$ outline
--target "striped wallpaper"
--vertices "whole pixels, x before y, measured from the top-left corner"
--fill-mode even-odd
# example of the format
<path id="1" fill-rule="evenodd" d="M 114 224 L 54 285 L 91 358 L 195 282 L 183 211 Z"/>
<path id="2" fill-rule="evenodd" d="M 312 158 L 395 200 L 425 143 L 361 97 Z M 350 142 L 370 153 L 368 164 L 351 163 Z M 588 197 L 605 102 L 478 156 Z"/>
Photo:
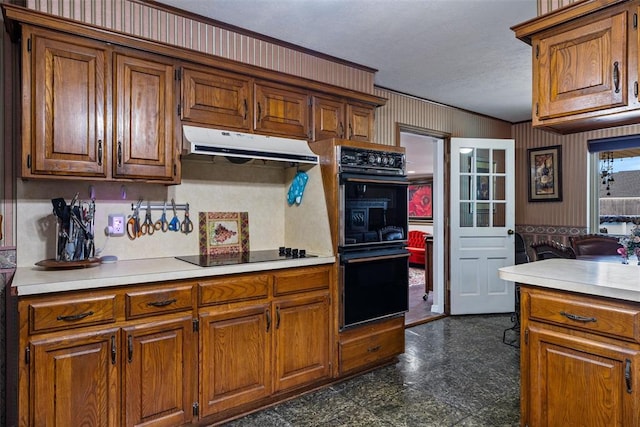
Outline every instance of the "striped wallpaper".
<path id="1" fill-rule="evenodd" d="M 511 138 L 511 127 L 509 123 L 415 97 L 402 94 L 385 89 L 376 87 L 374 94 L 388 99 L 387 103 L 376 110 L 374 142 L 387 145 L 396 145 L 396 124 L 404 124 L 451 135 L 455 137 Z"/>
<path id="2" fill-rule="evenodd" d="M 291 46 L 281 46 L 269 40 L 252 37 L 190 18 L 169 12 L 135 0 L 27 0 L 27 7 L 41 12 L 82 22 L 147 39 L 194 50 L 240 62 L 369 94 L 373 92 L 375 72 L 309 54 L 302 49 L 297 50 Z"/>

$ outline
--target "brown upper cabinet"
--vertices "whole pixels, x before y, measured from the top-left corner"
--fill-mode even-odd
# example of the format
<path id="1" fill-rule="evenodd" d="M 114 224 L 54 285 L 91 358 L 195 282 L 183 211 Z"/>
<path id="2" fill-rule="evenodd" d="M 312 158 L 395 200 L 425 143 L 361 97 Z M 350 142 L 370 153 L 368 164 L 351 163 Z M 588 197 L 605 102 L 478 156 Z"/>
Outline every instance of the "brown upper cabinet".
<path id="1" fill-rule="evenodd" d="M 261 81 L 254 84 L 255 101 L 254 110 L 254 128 L 258 133 L 272 134 L 296 138 L 309 139 L 309 94 L 305 91 L 274 83 Z"/>
<path id="2" fill-rule="evenodd" d="M 23 111 L 22 176 L 26 178 L 49 178 L 146 180 L 173 183 L 179 182 L 178 152 L 175 147 L 175 125 L 173 117 L 174 93 L 173 66 L 166 58 L 131 50 L 114 51 L 112 47 L 97 41 L 24 25 L 23 30 Z M 110 129 L 114 123 L 115 135 Z"/>
<path id="3" fill-rule="evenodd" d="M 110 57 L 105 45 L 94 41 L 25 26 L 23 34 L 23 135 L 22 158 L 22 175 L 27 178 L 42 175 L 106 178 L 111 174 L 106 154 L 110 147 L 110 133 L 107 109 L 111 86 L 108 80 L 111 73 Z"/>
<path id="4" fill-rule="evenodd" d="M 181 72 L 181 119 L 186 122 L 194 122 L 214 126 L 218 126 L 245 131 L 250 131 L 252 127 L 253 109 L 253 103 L 251 79 L 242 75 L 216 70 L 208 67 L 184 66 Z"/>
<path id="5" fill-rule="evenodd" d="M 516 37 L 532 45 L 533 77 L 532 126 L 562 133 L 570 133 L 626 124 L 637 121 L 640 116 L 640 103 L 638 99 L 638 41 L 637 18 L 639 1 L 622 2 L 618 0 L 579 2 L 514 27 Z"/>
<path id="6" fill-rule="evenodd" d="M 314 128 L 313 140 L 319 140 L 333 138 L 337 138 L 361 141 L 372 141 L 374 124 L 374 107 L 365 105 L 353 104 L 337 98 L 322 96 L 313 96 L 313 130 Z"/>

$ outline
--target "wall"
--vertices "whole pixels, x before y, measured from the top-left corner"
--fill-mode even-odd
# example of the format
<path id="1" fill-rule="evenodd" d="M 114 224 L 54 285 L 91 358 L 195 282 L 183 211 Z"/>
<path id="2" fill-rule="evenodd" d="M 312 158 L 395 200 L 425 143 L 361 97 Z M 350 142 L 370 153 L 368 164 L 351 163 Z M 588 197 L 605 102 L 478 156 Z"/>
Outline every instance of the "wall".
<path id="1" fill-rule="evenodd" d="M 398 93 L 387 89 L 376 87 L 374 94 L 388 99 L 386 105 L 376 109 L 375 139 L 377 143 L 388 145 L 396 145 L 396 124 L 403 124 L 448 134 L 454 137 L 505 138 L 511 138 L 511 127 L 509 123 L 426 100 Z"/>
<path id="2" fill-rule="evenodd" d="M 51 198 L 63 197 L 68 204 L 77 192 L 81 200 L 89 200 L 91 185 L 96 199 L 96 248 L 104 249 L 102 255 L 116 255 L 120 259 L 134 259 L 199 254 L 198 224 L 198 212 L 248 212 L 251 250 L 273 249 L 282 246 L 306 248 L 310 253 L 332 254 L 325 200 L 317 195 L 322 192 L 322 182 L 318 166 L 308 171 L 309 178 L 301 206 L 289 206 L 285 198 L 293 175 L 283 168 L 257 165 L 235 165 L 220 157 L 205 157 L 200 159 L 183 161 L 183 177 L 181 185 L 167 186 L 158 184 L 114 183 L 55 181 L 18 181 L 17 208 L 22 214 L 17 225 L 18 242 L 17 257 L 19 267 L 28 267 L 41 260 L 55 258 L 56 218 L 52 213 Z M 190 203 L 190 217 L 194 224 L 194 232 L 189 234 L 157 231 L 151 236 L 143 236 L 132 241 L 127 236 L 107 238 L 103 232 L 109 213 L 132 214 L 132 203 L 136 204 L 141 197 L 144 201 L 140 213 L 143 221 L 147 201 L 156 204 L 169 201 L 167 216 L 170 221 L 173 215 L 170 205 L 172 198 L 177 204 Z M 296 227 L 307 227 L 310 222 L 316 226 L 317 233 L 295 232 Z M 152 211 L 153 222 L 160 218 L 161 211 Z M 178 216 L 181 222 L 185 213 L 179 210 Z"/>
<path id="3" fill-rule="evenodd" d="M 190 17 L 178 15 L 173 9 L 165 8 L 159 4 L 152 5 L 134 0 L 26 0 L 28 8 L 156 41 L 209 54 L 268 69 L 330 84 L 370 94 L 373 90 L 375 70 L 362 66 L 315 53 L 290 44 L 278 43 L 274 40 L 248 31 L 232 30 L 223 24 L 203 18 Z"/>
<path id="4" fill-rule="evenodd" d="M 545 240 L 553 240 L 567 245 L 569 236 L 587 232 L 588 222 L 588 185 L 587 166 L 588 162 L 587 141 L 591 139 L 628 135 L 640 133 L 640 124 L 564 135 L 533 129 L 530 122 L 512 125 L 513 137 L 516 142 L 516 229 L 523 234 L 528 244 L 534 241 Z M 559 144 L 562 148 L 562 190 L 563 200 L 559 202 L 539 202 L 529 203 L 528 198 L 528 148 L 553 146 Z"/>

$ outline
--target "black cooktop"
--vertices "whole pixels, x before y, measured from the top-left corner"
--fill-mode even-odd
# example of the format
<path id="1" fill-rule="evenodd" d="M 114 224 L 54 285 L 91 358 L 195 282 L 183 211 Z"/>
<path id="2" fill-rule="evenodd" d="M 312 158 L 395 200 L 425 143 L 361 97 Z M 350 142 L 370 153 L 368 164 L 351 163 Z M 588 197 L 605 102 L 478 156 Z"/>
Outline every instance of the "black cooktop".
<path id="1" fill-rule="evenodd" d="M 229 254 L 203 255 L 179 256 L 175 258 L 199 266 L 206 267 L 252 263 L 264 262 L 313 257 L 313 255 L 306 254 L 306 252 L 302 252 L 303 256 L 301 256 L 299 251 L 293 252 L 289 251 L 285 252 L 277 250 L 263 250 L 261 251 L 253 251 Z"/>

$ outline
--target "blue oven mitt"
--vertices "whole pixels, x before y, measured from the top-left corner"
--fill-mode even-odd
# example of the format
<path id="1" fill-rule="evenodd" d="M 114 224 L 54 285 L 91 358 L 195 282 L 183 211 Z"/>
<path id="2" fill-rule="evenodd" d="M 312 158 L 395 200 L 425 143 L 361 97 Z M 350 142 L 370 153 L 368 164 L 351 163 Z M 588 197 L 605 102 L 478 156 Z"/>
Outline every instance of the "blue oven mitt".
<path id="1" fill-rule="evenodd" d="M 290 206 L 294 204 L 301 205 L 302 198 L 308 178 L 307 173 L 303 171 L 299 171 L 294 178 L 288 192 L 288 202 Z"/>

